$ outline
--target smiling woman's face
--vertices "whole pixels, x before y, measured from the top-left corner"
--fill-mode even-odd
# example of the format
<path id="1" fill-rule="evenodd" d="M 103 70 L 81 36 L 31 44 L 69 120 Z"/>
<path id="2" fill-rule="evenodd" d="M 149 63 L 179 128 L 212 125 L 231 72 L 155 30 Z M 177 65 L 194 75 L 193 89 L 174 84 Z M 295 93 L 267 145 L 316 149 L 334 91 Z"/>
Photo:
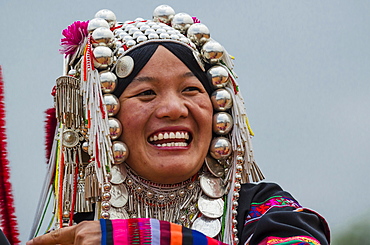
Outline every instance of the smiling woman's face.
<path id="1" fill-rule="evenodd" d="M 128 86 L 120 97 L 121 108 L 117 117 L 123 125 L 123 134 L 120 139 L 126 143 L 130 151 L 127 163 L 137 174 L 152 181 L 165 184 L 181 182 L 193 176 L 201 167 L 208 150 L 212 135 L 212 122 L 213 108 L 209 97 L 201 82 L 194 75 L 185 64 L 163 46 L 159 46 L 155 53 L 146 65 Z"/>

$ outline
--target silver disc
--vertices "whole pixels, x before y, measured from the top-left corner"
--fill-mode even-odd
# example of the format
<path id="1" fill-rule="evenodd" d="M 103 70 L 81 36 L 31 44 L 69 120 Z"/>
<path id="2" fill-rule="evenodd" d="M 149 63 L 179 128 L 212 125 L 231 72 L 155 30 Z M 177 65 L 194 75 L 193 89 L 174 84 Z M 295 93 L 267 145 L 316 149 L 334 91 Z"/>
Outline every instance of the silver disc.
<path id="1" fill-rule="evenodd" d="M 123 183 L 126 178 L 127 174 L 127 171 L 125 167 L 120 168 L 121 165 L 113 165 L 111 169 L 111 175 L 112 177 L 110 181 L 113 184 L 117 185 Z"/>
<path id="2" fill-rule="evenodd" d="M 124 78 L 130 75 L 134 67 L 134 60 L 129 56 L 124 56 L 119 59 L 118 60 L 116 66 L 116 73 L 118 77 L 123 78 Z"/>
<path id="3" fill-rule="evenodd" d="M 122 207 L 127 203 L 128 197 L 128 193 L 127 189 L 124 184 L 123 186 L 122 184 L 120 185 L 113 185 L 111 191 L 110 190 L 111 196 L 111 197 L 110 201 L 112 206 L 118 208 Z"/>
<path id="4" fill-rule="evenodd" d="M 200 232 L 209 237 L 214 237 L 218 235 L 221 230 L 221 224 L 219 220 L 217 219 L 211 219 L 204 216 L 201 216 L 195 220 L 191 228 Z"/>
<path id="5" fill-rule="evenodd" d="M 202 195 L 198 200 L 198 207 L 200 212 L 205 216 L 209 218 L 213 218 L 215 219 L 220 217 L 223 215 L 224 201 L 223 202 L 222 198 L 212 199 L 205 195 Z"/>
<path id="6" fill-rule="evenodd" d="M 214 198 L 218 198 L 222 197 L 225 193 L 225 187 L 221 178 L 219 178 L 215 177 L 208 173 L 204 173 L 200 178 L 200 185 L 204 193 L 209 197 Z"/>
<path id="7" fill-rule="evenodd" d="M 205 158 L 205 162 L 208 169 L 215 177 L 223 177 L 225 171 L 222 165 L 216 160 L 210 156 L 208 156 Z"/>
<path id="8" fill-rule="evenodd" d="M 128 219 L 129 217 L 128 213 L 127 212 L 124 208 L 113 208 L 113 207 L 109 210 L 110 218 L 111 219 Z"/>

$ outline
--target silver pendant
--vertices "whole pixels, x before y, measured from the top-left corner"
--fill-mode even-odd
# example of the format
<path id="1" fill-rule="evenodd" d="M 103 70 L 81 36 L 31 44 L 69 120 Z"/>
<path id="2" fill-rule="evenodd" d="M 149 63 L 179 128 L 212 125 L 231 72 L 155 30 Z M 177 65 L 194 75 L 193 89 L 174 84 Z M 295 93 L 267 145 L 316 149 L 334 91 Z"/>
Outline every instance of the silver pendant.
<path id="1" fill-rule="evenodd" d="M 204 216 L 201 216 L 195 220 L 192 226 L 192 229 L 196 230 L 202 233 L 207 236 L 212 237 L 214 237 L 218 235 L 221 230 L 221 224 L 219 220 L 217 219 L 211 219 Z"/>
<path id="2" fill-rule="evenodd" d="M 119 59 L 118 60 L 116 66 L 116 73 L 119 78 L 124 78 L 130 75 L 134 68 L 134 60 L 129 56 L 124 56 Z"/>
<path id="3" fill-rule="evenodd" d="M 120 165 L 113 165 L 111 169 L 111 175 L 112 177 L 110 181 L 113 184 L 117 185 L 123 183 L 126 178 L 127 174 L 126 168 L 120 168 Z"/>
<path id="4" fill-rule="evenodd" d="M 202 195 L 198 200 L 198 207 L 200 212 L 205 216 L 209 218 L 213 218 L 215 219 L 221 217 L 223 213 L 224 203 L 224 202 L 221 198 L 215 199 L 210 198 L 204 195 Z"/>
<path id="5" fill-rule="evenodd" d="M 219 177 L 219 178 L 223 177 L 224 173 L 224 169 L 222 165 L 216 160 L 210 156 L 208 156 L 205 158 L 205 162 L 208 169 L 215 177 Z"/>
<path id="6" fill-rule="evenodd" d="M 128 197 L 128 192 L 127 188 L 123 185 L 113 185 L 110 193 L 111 195 L 111 199 L 110 201 L 112 206 L 118 208 L 122 207 L 127 203 Z"/>
<path id="7" fill-rule="evenodd" d="M 221 178 L 217 178 L 208 173 L 204 173 L 200 178 L 200 185 L 204 193 L 209 197 L 214 198 L 218 198 L 222 197 L 225 193 L 225 187 Z"/>

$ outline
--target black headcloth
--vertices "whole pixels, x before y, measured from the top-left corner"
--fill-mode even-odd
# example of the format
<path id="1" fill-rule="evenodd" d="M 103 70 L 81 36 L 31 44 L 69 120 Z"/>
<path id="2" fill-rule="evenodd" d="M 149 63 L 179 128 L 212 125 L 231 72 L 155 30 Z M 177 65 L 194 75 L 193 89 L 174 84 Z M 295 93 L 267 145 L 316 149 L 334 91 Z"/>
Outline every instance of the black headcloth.
<path id="1" fill-rule="evenodd" d="M 126 88 L 137 75 L 150 59 L 157 49 L 159 45 L 163 46 L 171 52 L 185 64 L 190 70 L 198 79 L 202 83 L 208 94 L 211 94 L 213 90 L 209 79 L 204 71 L 200 67 L 190 48 L 178 43 L 170 42 L 152 42 L 137 48 L 126 54 L 126 56 L 132 57 L 134 61 L 134 69 L 128 77 L 124 78 L 118 78 L 118 83 L 114 92 L 112 94 L 116 95 L 118 99 Z"/>

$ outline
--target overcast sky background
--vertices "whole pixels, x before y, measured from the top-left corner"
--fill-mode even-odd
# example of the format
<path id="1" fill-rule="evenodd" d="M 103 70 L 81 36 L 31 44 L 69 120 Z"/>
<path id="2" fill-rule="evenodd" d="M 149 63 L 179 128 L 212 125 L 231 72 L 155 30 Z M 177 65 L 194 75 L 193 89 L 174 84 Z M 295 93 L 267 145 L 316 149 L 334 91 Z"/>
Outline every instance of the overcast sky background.
<path id="1" fill-rule="evenodd" d="M 118 20 L 123 21 L 138 17 L 151 18 L 153 9 L 160 4 L 169 4 L 178 12 L 185 12 L 197 17 L 209 27 L 212 37 L 221 43 L 236 60 L 235 70 L 239 77 L 238 81 L 246 101 L 247 110 L 255 136 L 253 141 L 256 158 L 268 181 L 276 182 L 295 196 L 302 205 L 316 210 L 327 218 L 334 236 L 361 217 L 370 217 L 370 194 L 368 182 L 370 170 L 370 131 L 369 127 L 370 107 L 370 1 L 362 0 L 252 0 L 216 0 L 158 1 L 154 0 L 128 1 L 102 1 L 92 0 L 86 1 L 0 0 L 0 63 L 5 83 L 7 118 L 8 148 L 13 188 L 21 238 L 24 243 L 28 238 L 46 170 L 44 146 L 44 111 L 52 105 L 51 89 L 57 77 L 62 75 L 62 55 L 58 53 L 61 31 L 76 20 L 90 20 L 99 9 L 106 8 L 114 11 Z"/>

